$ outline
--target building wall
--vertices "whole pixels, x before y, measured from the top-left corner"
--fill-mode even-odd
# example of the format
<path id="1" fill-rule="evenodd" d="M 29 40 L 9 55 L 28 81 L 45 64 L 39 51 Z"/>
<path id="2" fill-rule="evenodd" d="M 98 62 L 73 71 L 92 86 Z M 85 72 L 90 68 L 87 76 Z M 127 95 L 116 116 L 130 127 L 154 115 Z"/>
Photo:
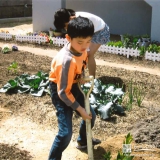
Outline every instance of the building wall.
<path id="1" fill-rule="evenodd" d="M 152 7 L 144 1 L 142 0 L 92 0 L 83 0 L 79 1 L 75 0 L 66 0 L 66 8 L 70 8 L 75 10 L 76 11 L 83 11 L 90 12 L 99 16 L 104 19 L 105 22 L 109 25 L 111 33 L 114 34 L 126 34 L 126 33 L 134 35 L 150 34 L 151 30 L 151 21 Z"/>
<path id="2" fill-rule="evenodd" d="M 146 0 L 146 2 L 152 6 L 152 18 L 151 27 L 152 25 L 151 30 L 151 40 L 155 40 L 160 42 L 160 1 L 158 0 Z"/>
<path id="3" fill-rule="evenodd" d="M 31 17 L 32 15 L 32 0 L 0 0 L 0 16 L 1 20 L 3 18 L 9 18 L 24 17 Z"/>
<path id="4" fill-rule="evenodd" d="M 54 16 L 55 11 L 63 6 L 64 8 L 65 4 L 65 0 L 32 0 L 33 8 L 33 14 L 32 18 L 33 24 L 33 31 L 35 32 L 42 31 L 46 31 L 50 29 L 51 28 L 55 28 L 53 24 Z"/>
<path id="5" fill-rule="evenodd" d="M 53 16 L 56 10 L 63 7 L 67 8 L 71 8 L 75 10 L 76 11 L 85 11 L 90 12 L 99 16 L 103 18 L 105 22 L 109 25 L 111 34 L 125 34 L 140 35 L 147 34 L 151 35 L 152 40 L 156 40 L 160 41 L 160 34 L 159 30 L 160 26 L 160 17 L 159 19 L 160 12 L 159 7 L 160 9 L 160 0 L 32 0 L 33 6 L 33 14 L 32 18 L 33 20 L 33 31 L 40 31 L 47 30 L 51 27 L 52 28 L 54 28 L 53 21 Z M 148 1 L 150 2 L 154 2 L 154 6 L 148 3 Z M 151 28 L 151 24 L 152 26 L 152 31 Z"/>

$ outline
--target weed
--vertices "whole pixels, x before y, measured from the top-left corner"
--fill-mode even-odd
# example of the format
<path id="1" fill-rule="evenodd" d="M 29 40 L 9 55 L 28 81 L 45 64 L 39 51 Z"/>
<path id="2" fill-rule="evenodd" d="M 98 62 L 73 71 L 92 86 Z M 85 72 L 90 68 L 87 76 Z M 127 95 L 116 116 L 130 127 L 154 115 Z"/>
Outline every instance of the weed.
<path id="1" fill-rule="evenodd" d="M 132 78 L 130 82 L 129 81 L 128 90 L 128 95 L 127 106 L 126 106 L 128 111 L 132 110 L 132 106 L 134 99 L 134 91 Z"/>
<path id="2" fill-rule="evenodd" d="M 107 152 L 103 155 L 103 156 L 105 160 L 111 160 L 112 156 L 111 157 L 111 152 L 109 151 Z"/>
<path id="3" fill-rule="evenodd" d="M 13 62 L 8 68 L 8 71 L 11 71 L 15 73 L 16 75 L 18 68 L 18 63 L 17 62 Z"/>
<path id="4" fill-rule="evenodd" d="M 136 100 L 138 106 L 141 107 L 141 105 L 146 94 L 144 87 L 142 84 L 137 84 L 134 88 L 134 96 Z"/>

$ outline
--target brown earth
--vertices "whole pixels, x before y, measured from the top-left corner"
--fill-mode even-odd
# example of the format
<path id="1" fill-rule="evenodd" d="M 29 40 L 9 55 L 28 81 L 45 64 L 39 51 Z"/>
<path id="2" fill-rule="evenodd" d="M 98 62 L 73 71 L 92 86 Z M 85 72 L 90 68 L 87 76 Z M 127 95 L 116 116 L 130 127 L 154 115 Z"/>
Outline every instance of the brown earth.
<path id="1" fill-rule="evenodd" d="M 160 63 L 132 58 L 128 59 L 123 56 L 113 55 L 99 52 L 96 54 L 97 68 L 96 78 L 100 78 L 105 83 L 112 83 L 126 86 L 124 87 L 126 92 L 128 88 L 128 83 L 132 80 L 134 84 L 140 84 L 144 86 L 145 99 L 142 104 L 142 107 L 138 107 L 135 101 L 131 111 L 127 111 L 125 116 L 112 115 L 112 117 L 106 121 L 101 120 L 99 116 L 97 116 L 96 123 L 93 132 L 94 137 L 101 139 L 102 143 L 99 145 L 94 147 L 94 160 L 103 160 L 103 154 L 108 151 L 111 151 L 112 159 L 116 157 L 118 150 L 122 150 L 122 144 L 125 137 L 129 132 L 134 135 L 134 141 L 132 144 L 132 153 L 135 157 L 134 160 L 160 160 L 160 91 Z M 55 111 L 50 99 L 49 95 L 46 94 L 41 97 L 35 97 L 28 94 L 9 94 L 0 93 L 0 160 L 10 159 L 11 160 L 46 160 L 52 143 L 58 129 Z M 31 44 L 17 43 L 12 41 L 8 42 L 11 46 L 15 43 L 18 46 L 20 51 L 7 54 L 0 53 L 0 89 L 10 79 L 14 78 L 18 75 L 25 73 L 34 74 L 41 70 L 48 73 L 50 69 L 50 65 L 52 58 L 60 48 L 49 45 L 35 45 Z M 76 138 L 78 134 L 78 129 L 81 118 L 74 115 L 73 120 L 73 136 L 71 142 L 68 147 L 64 152 L 62 160 L 87 160 L 87 151 L 81 152 L 75 148 L 76 142 Z M 10 32 L 16 33 L 17 29 L 24 30 L 31 30 L 32 23 L 27 22 L 27 24 L 4 24 L 0 27 L 4 30 L 7 28 Z M 8 72 L 7 68 L 14 60 L 18 63 L 19 68 L 17 73 Z M 1 40 L 0 47 L 2 47 L 6 42 Z M 126 103 L 124 98 L 123 106 L 125 107 Z M 136 153 L 135 149 L 139 149 Z"/>

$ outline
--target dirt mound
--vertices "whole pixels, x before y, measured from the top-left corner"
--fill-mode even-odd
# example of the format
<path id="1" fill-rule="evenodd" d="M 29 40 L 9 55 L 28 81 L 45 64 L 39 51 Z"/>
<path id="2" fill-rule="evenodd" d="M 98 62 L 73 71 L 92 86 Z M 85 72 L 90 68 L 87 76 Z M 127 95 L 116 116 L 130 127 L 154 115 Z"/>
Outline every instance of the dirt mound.
<path id="1" fill-rule="evenodd" d="M 17 146 L 11 146 L 7 144 L 1 144 L 0 142 L 0 159 L 3 160 L 7 159 L 18 160 L 30 160 L 34 157 L 30 156 L 29 152 L 25 150 L 21 150 L 17 148 L 15 147 Z"/>
<path id="2" fill-rule="evenodd" d="M 160 148 L 160 108 L 158 111 L 157 109 L 158 116 L 148 118 L 141 121 L 136 124 L 133 128 L 134 128 L 132 132 L 132 133 L 134 137 L 135 142 L 138 143 L 142 143 L 151 145 L 156 148 Z"/>

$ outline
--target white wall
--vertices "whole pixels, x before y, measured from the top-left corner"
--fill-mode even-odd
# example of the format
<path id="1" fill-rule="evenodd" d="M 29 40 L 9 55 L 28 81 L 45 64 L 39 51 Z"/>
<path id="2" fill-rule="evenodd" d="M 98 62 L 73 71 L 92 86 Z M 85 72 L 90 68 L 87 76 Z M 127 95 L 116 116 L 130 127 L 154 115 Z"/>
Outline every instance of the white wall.
<path id="1" fill-rule="evenodd" d="M 85 11 L 90 12 L 99 16 L 102 17 L 109 26 L 112 34 L 126 34 L 126 33 L 134 35 L 151 34 L 151 36 L 152 40 L 156 40 L 160 41 L 160 30 L 159 32 L 160 24 L 160 0 L 104 0 L 32 0 L 33 12 L 33 31 L 40 31 L 47 30 L 51 27 L 54 28 L 53 21 L 53 17 L 56 10 L 63 7 L 74 9 L 76 11 Z M 152 31 L 151 28 L 151 23 L 152 25 Z"/>
<path id="2" fill-rule="evenodd" d="M 34 33 L 36 30 L 37 32 L 40 31 L 46 31 L 50 29 L 48 28 L 54 28 L 53 22 L 54 18 L 54 14 L 56 10 L 65 6 L 65 0 L 32 0 L 33 11 L 32 13 L 33 25 L 33 29 Z"/>
<path id="3" fill-rule="evenodd" d="M 160 0 L 146 0 L 146 2 L 152 6 L 152 21 L 151 25 L 152 23 L 151 36 L 151 40 L 155 40 L 160 42 Z"/>
<path id="4" fill-rule="evenodd" d="M 110 30 L 112 34 L 126 34 L 126 33 L 135 35 L 150 34 L 151 28 L 151 18 L 152 10 L 151 6 L 147 4 L 144 0 L 66 0 L 66 7 L 69 8 L 73 9 L 76 11 L 87 11 L 97 15 L 103 18 L 108 25 L 110 26 Z"/>

